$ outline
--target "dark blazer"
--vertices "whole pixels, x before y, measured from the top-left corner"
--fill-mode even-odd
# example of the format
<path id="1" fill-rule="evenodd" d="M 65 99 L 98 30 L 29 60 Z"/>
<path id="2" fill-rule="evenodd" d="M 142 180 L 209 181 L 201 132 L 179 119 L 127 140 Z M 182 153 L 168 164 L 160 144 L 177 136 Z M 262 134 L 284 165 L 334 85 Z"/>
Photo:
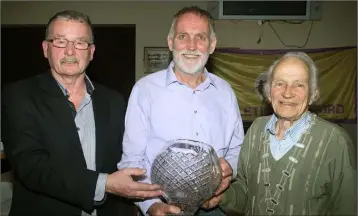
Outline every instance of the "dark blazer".
<path id="1" fill-rule="evenodd" d="M 29 79 L 17 82 L 8 86 L 3 90 L 2 103 L 2 138 L 5 152 L 15 173 L 12 204 L 10 212 L 10 216 L 37 215 L 57 215 L 61 216 L 74 215 L 80 215 L 82 210 L 90 212 L 96 207 L 98 216 L 134 215 L 135 209 L 134 204 L 123 198 L 106 193 L 106 199 L 102 205 L 95 204 L 94 199 L 96 184 L 99 172 L 106 173 L 115 172 L 122 153 L 122 140 L 124 128 L 125 104 L 122 95 L 93 82 L 95 89 L 92 96 L 96 130 L 96 171 L 87 170 L 85 160 L 73 117 L 67 100 L 52 75 L 48 72 Z"/>

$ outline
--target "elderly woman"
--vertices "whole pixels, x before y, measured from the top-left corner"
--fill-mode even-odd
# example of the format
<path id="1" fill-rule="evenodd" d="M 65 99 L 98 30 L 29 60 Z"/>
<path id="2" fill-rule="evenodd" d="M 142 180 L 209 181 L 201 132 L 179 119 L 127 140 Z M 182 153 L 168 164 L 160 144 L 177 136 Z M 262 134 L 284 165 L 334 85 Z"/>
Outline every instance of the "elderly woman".
<path id="1" fill-rule="evenodd" d="M 273 64 L 268 71 L 268 80 L 265 85 L 264 92 L 274 111 L 274 115 L 270 116 L 257 118 L 252 124 L 245 137 L 239 160 L 238 176 L 225 193 L 211 199 L 204 204 L 203 208 L 209 208 L 218 204 L 227 210 L 232 210 L 248 215 L 356 215 L 356 195 L 357 191 L 356 184 L 356 159 L 355 150 L 347 133 L 339 126 L 329 122 L 308 111 L 308 107 L 319 98 L 317 68 L 309 56 L 301 52 L 289 52 Z"/>

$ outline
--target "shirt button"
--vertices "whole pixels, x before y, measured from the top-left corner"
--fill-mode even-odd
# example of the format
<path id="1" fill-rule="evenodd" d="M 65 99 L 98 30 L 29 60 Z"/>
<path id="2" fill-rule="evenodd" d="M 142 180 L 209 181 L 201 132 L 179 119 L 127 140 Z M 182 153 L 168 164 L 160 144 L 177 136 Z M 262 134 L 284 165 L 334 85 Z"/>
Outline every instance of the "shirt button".
<path id="1" fill-rule="evenodd" d="M 196 136 L 200 135 L 198 134 L 200 133 L 196 133 Z"/>
<path id="2" fill-rule="evenodd" d="M 197 114 L 197 111 L 195 109 L 194 113 Z"/>

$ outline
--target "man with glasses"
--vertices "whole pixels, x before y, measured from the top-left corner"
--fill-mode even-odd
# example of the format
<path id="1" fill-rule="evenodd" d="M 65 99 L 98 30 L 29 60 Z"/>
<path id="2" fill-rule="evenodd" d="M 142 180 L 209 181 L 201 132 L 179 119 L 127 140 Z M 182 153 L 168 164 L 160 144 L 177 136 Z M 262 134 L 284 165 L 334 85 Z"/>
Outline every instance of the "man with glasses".
<path id="1" fill-rule="evenodd" d="M 44 56 L 48 59 L 50 68 L 48 72 L 26 80 L 11 84 L 4 89 L 2 99 L 2 136 L 5 152 L 15 173 L 13 197 L 10 215 L 16 216 L 29 215 L 134 215 L 135 207 L 127 198 L 140 199 L 159 196 L 162 194 L 158 185 L 146 184 L 133 181 L 132 176 L 142 176 L 146 171 L 142 169 L 130 168 L 118 170 L 116 165 L 121 159 L 125 104 L 121 95 L 98 84 L 91 82 L 85 71 L 93 57 L 95 48 L 93 35 L 89 18 L 85 15 L 75 11 L 64 11 L 58 13 L 49 20 L 46 30 L 46 37 L 42 44 Z"/>
<path id="2" fill-rule="evenodd" d="M 79 40 L 77 41 L 70 41 L 65 38 L 57 38 L 53 39 L 48 39 L 45 41 L 52 42 L 53 44 L 53 46 L 60 48 L 65 48 L 67 46 L 68 42 L 73 42 L 73 44 L 76 49 L 83 50 L 87 50 L 92 43 L 91 43 L 84 41 Z"/>

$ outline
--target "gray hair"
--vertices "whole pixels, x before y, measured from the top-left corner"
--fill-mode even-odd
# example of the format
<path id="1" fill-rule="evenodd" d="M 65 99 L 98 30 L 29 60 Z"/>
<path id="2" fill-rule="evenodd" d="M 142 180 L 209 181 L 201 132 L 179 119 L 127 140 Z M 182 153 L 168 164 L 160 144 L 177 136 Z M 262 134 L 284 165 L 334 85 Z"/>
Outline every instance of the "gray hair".
<path id="1" fill-rule="evenodd" d="M 280 62 L 287 58 L 296 58 L 300 60 L 305 64 L 308 69 L 309 81 L 309 105 L 310 105 L 318 100 L 319 96 L 318 75 L 318 70 L 314 62 L 306 53 L 302 52 L 288 52 L 279 59 L 274 62 L 269 68 L 266 72 L 267 74 L 267 80 L 264 87 L 264 94 L 267 100 L 270 96 L 270 93 L 273 76 L 273 73 Z"/>
<path id="2" fill-rule="evenodd" d="M 172 38 L 174 38 L 176 25 L 177 23 L 178 18 L 183 15 L 188 13 L 192 13 L 197 15 L 201 17 L 203 17 L 207 19 L 209 23 L 210 33 L 210 39 L 214 38 L 216 36 L 215 29 L 214 20 L 210 13 L 207 11 L 196 6 L 191 6 L 189 7 L 185 7 L 183 8 L 175 14 L 172 22 L 170 30 L 168 36 Z"/>
<path id="3" fill-rule="evenodd" d="M 86 24 L 89 27 L 90 31 L 90 37 L 91 43 L 94 43 L 94 38 L 92 26 L 89 16 L 86 15 L 80 12 L 72 10 L 67 10 L 56 13 L 53 17 L 50 18 L 46 27 L 45 39 L 48 39 L 52 27 L 52 23 L 57 20 L 60 19 L 68 21 L 75 21 Z"/>

